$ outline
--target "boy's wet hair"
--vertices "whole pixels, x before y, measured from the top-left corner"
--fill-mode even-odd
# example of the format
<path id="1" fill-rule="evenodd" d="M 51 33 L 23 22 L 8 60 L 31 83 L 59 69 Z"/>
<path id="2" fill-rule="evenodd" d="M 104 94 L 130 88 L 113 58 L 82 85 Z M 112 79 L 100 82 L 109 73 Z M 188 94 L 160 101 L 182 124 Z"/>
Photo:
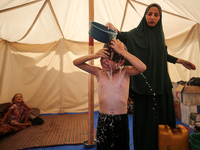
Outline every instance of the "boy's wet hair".
<path id="1" fill-rule="evenodd" d="M 110 59 L 112 52 L 113 54 L 113 58 L 111 59 L 115 62 L 119 62 L 123 60 L 126 60 L 124 57 L 116 52 L 115 51 L 112 47 L 111 49 L 111 42 L 107 42 L 109 43 L 105 43 L 103 47 L 105 48 L 109 48 L 108 49 L 107 51 L 111 54 L 108 55 Z M 127 50 L 126 46 L 124 44 L 124 49 Z"/>

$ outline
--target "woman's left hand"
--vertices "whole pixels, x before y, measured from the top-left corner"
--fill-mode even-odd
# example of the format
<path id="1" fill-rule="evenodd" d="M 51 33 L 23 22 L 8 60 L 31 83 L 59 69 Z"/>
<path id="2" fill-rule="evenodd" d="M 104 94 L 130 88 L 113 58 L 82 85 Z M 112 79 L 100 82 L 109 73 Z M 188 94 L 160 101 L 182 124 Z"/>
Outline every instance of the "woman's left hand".
<path id="1" fill-rule="evenodd" d="M 182 59 L 178 59 L 177 62 L 178 63 L 182 64 L 184 67 L 190 70 L 196 70 L 196 66 L 192 63 L 188 61 Z"/>

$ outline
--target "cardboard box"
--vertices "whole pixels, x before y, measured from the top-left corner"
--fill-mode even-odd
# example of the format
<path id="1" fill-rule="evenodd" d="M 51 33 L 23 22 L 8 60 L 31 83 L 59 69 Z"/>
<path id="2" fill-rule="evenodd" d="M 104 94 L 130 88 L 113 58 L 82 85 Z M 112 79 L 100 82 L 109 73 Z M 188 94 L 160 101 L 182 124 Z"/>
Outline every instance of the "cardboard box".
<path id="1" fill-rule="evenodd" d="M 180 85 L 178 85 L 176 90 L 177 92 L 181 92 L 181 102 L 183 102 L 183 104 L 188 105 L 200 105 L 200 87 L 198 86 L 190 86 L 184 85 L 186 86 Z"/>
<path id="2" fill-rule="evenodd" d="M 200 86 L 185 86 L 185 92 L 188 93 L 196 93 L 200 94 Z"/>
<path id="3" fill-rule="evenodd" d="M 195 125 L 196 122 L 200 122 L 200 114 L 198 113 L 190 113 L 189 126 L 190 128 L 194 129 Z"/>
<path id="4" fill-rule="evenodd" d="M 181 122 L 181 108 L 180 103 L 182 103 L 178 101 L 174 101 L 175 114 L 176 118 L 180 120 Z"/>
<path id="5" fill-rule="evenodd" d="M 174 99 L 174 101 L 178 101 L 181 102 L 181 92 L 180 92 L 176 90 L 179 84 L 174 82 L 172 82 L 173 88 L 172 87 L 172 92 Z"/>
<path id="6" fill-rule="evenodd" d="M 186 105 L 182 103 L 180 103 L 181 109 L 181 120 L 184 124 L 189 125 L 190 113 L 200 113 L 200 106 L 194 105 Z"/>

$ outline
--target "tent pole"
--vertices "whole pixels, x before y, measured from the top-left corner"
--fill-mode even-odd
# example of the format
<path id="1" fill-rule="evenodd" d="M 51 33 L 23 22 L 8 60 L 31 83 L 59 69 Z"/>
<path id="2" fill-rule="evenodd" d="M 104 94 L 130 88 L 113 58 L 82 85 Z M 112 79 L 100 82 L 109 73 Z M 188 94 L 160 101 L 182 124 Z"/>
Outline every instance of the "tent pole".
<path id="1" fill-rule="evenodd" d="M 0 99 L 3 97 L 1 97 L 3 93 L 2 92 L 3 83 L 5 76 L 5 71 L 6 63 L 8 58 L 7 57 L 8 52 L 9 54 L 8 50 L 8 46 L 9 42 L 7 41 L 2 40 L 3 44 L 4 42 L 5 48 L 3 49 L 4 53 L 3 52 L 4 57 L 3 55 L 2 68 L 0 74 Z"/>
<path id="2" fill-rule="evenodd" d="M 89 122 L 88 121 L 89 125 L 88 140 L 88 145 L 94 145 L 94 136 L 93 132 L 94 128 L 94 76 L 90 74 L 89 73 L 88 92 L 89 90 L 88 95 L 88 106 Z M 89 0 L 89 21 L 93 21 L 94 19 L 94 0 Z M 94 52 L 94 42 L 93 37 L 92 39 L 89 35 L 89 54 L 93 54 Z M 90 65 L 94 65 L 94 60 L 89 61 Z"/>

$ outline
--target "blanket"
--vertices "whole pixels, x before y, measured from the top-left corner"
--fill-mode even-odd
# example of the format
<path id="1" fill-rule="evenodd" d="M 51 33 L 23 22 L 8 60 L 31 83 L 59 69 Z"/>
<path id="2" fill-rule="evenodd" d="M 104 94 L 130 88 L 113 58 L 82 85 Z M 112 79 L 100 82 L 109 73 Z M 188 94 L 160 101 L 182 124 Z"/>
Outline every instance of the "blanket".
<path id="1" fill-rule="evenodd" d="M 16 127 L 18 126 L 13 126 L 9 124 L 2 124 L 4 125 L 0 125 L 0 137 L 4 135 L 10 133 L 14 133 L 22 130 L 25 128 Z M 6 113 L 7 113 L 8 109 L 12 106 L 12 103 L 9 102 L 7 103 L 0 104 L 0 123 L 1 121 Z M 30 111 L 32 111 L 31 114 L 33 116 L 38 117 L 35 120 L 32 121 L 32 125 L 34 122 L 34 126 L 36 124 L 38 124 L 38 119 L 40 122 L 40 124 L 44 123 L 40 121 L 43 121 L 38 116 L 40 115 L 40 110 L 38 108 L 34 108 Z"/>

